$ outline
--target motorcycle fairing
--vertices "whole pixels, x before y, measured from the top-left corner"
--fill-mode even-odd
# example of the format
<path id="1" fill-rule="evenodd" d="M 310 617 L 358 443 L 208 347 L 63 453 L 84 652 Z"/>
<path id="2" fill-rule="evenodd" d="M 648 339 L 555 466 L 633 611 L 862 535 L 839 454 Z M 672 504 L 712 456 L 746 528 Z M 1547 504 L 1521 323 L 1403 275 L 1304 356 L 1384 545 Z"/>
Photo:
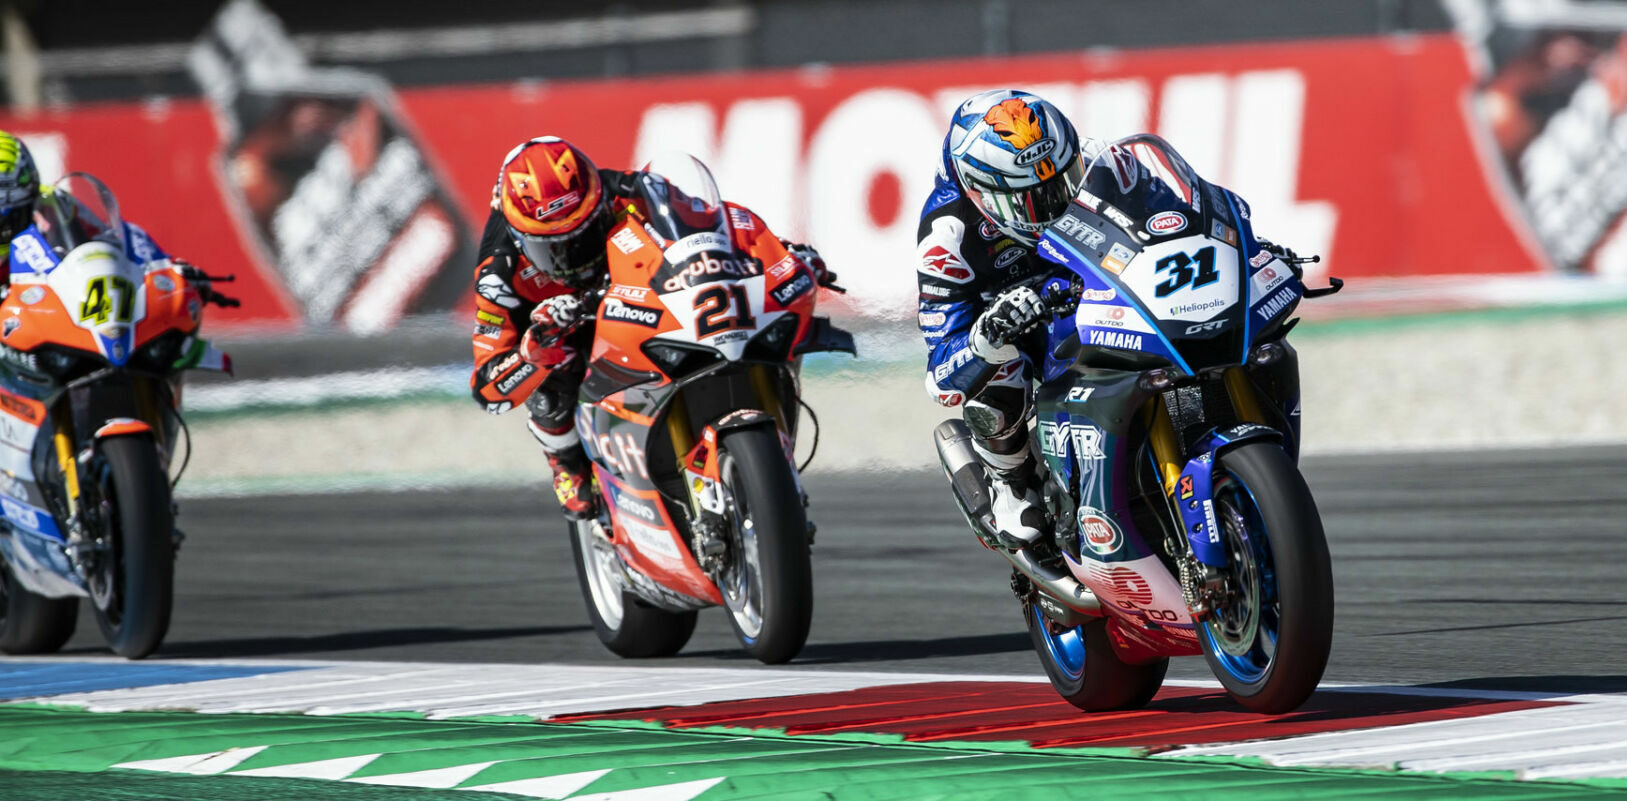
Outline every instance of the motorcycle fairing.
<path id="1" fill-rule="evenodd" d="M 606 474 L 602 467 L 596 466 L 602 492 L 610 509 L 613 545 L 630 570 L 635 570 L 659 584 L 701 601 L 714 604 L 722 603 L 721 595 L 700 570 L 689 549 L 682 541 L 658 493 L 653 489 L 635 489 Z"/>
<path id="2" fill-rule="evenodd" d="M 1212 474 L 1215 458 L 1224 450 L 1237 443 L 1258 439 L 1282 440 L 1282 433 L 1265 425 L 1245 423 L 1210 432 L 1204 448 L 1187 462 L 1177 482 L 1176 503 L 1195 556 L 1204 564 L 1216 567 L 1225 567 L 1229 560 L 1215 514 L 1213 502 Z"/>

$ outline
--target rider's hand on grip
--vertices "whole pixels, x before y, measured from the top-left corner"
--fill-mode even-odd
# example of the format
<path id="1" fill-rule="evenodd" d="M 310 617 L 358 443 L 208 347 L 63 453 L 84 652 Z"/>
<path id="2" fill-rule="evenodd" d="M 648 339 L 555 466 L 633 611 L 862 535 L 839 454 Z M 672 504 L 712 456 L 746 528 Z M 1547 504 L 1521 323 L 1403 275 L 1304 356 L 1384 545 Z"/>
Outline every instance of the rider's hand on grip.
<path id="1" fill-rule="evenodd" d="M 520 343 L 519 351 L 523 360 L 539 367 L 557 368 L 570 362 L 576 355 L 576 349 L 562 343 L 561 331 L 554 329 L 548 329 L 541 325 L 533 325 L 524 334 Z"/>
<path id="2" fill-rule="evenodd" d="M 974 356 L 991 364 L 1004 364 L 1020 357 L 1020 351 L 1011 341 L 1029 329 L 1046 315 L 1046 305 L 1038 293 L 1028 286 L 1018 286 L 1004 291 L 974 322 L 970 348 Z"/>
<path id="3" fill-rule="evenodd" d="M 530 316 L 533 326 L 543 328 L 545 333 L 554 332 L 556 339 L 558 334 L 564 332 L 581 319 L 582 303 L 576 296 L 566 294 L 547 298 L 540 302 L 533 310 Z"/>

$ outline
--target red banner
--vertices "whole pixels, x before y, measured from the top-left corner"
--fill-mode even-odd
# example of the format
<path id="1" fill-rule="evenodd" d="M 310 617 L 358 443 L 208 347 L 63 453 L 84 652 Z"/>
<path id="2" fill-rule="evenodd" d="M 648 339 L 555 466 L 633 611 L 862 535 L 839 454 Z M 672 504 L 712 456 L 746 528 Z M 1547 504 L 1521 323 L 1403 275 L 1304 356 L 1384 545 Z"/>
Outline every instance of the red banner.
<path id="1" fill-rule="evenodd" d="M 1060 105 L 1085 135 L 1111 138 L 1149 129 L 1170 139 L 1205 177 L 1234 189 L 1250 201 L 1259 234 L 1326 259 L 1320 268 L 1345 278 L 1530 272 L 1545 269 L 1545 255 L 1528 244 L 1524 223 L 1483 167 L 1480 129 L 1465 110 L 1473 79 L 1464 51 L 1454 37 L 1443 35 L 1126 51 L 1108 51 L 860 67 L 829 67 L 620 81 L 536 82 L 403 90 L 396 99 L 433 167 L 447 177 L 468 229 L 479 233 L 500 158 L 519 141 L 541 134 L 559 134 L 579 144 L 603 167 L 632 168 L 663 148 L 693 152 L 712 167 L 725 194 L 756 209 L 782 235 L 812 241 L 852 289 L 856 307 L 889 314 L 907 309 L 913 296 L 915 214 L 929 191 L 950 109 L 968 94 L 994 86 L 1024 87 Z M 119 195 L 126 217 L 147 227 L 161 245 L 215 271 L 237 271 L 244 308 L 221 316 L 232 322 L 295 326 L 301 318 L 278 272 L 267 265 L 221 178 L 231 168 L 204 100 L 75 108 L 24 119 L 0 118 L 0 126 L 56 149 L 61 164 L 100 175 Z"/>

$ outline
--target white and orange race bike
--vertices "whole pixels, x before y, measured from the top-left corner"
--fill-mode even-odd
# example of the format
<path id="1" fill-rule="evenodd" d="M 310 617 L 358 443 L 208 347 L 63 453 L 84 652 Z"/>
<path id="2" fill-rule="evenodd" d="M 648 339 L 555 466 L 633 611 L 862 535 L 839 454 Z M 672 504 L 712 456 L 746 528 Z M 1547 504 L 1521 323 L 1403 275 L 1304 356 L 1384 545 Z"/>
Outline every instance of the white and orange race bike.
<path id="1" fill-rule="evenodd" d="M 180 429 L 180 375 L 188 368 L 229 370 L 229 359 L 198 336 L 204 304 L 235 306 L 238 302 L 212 291 L 210 283 L 231 277 L 211 277 L 189 265 L 165 259 L 140 229 L 122 222 L 113 193 L 91 175 L 76 172 L 57 182 L 43 197 L 33 225 L 11 243 L 11 287 L 0 306 L 0 569 L 0 650 L 10 654 L 55 652 L 73 635 L 79 598 L 89 598 L 106 641 L 118 655 L 140 659 L 158 648 L 167 630 L 172 603 L 174 558 L 181 538 L 174 525 L 169 467 Z"/>
<path id="2" fill-rule="evenodd" d="M 813 600 L 809 545 L 813 535 L 793 451 L 798 430 L 801 359 L 810 352 L 855 350 L 851 336 L 813 314 L 819 279 L 772 237 L 756 237 L 748 253 L 734 228 L 755 225 L 749 216 L 724 204 L 707 169 L 689 156 L 677 155 L 653 161 L 640 177 L 638 202 L 609 234 L 609 284 L 599 293 L 591 361 L 579 394 L 576 425 L 593 463 L 603 511 L 597 519 L 572 523 L 572 542 L 587 608 L 598 636 L 612 652 L 633 658 L 675 654 L 690 639 L 700 607 L 723 606 L 740 644 L 765 664 L 785 662 L 800 652 L 809 632 Z"/>

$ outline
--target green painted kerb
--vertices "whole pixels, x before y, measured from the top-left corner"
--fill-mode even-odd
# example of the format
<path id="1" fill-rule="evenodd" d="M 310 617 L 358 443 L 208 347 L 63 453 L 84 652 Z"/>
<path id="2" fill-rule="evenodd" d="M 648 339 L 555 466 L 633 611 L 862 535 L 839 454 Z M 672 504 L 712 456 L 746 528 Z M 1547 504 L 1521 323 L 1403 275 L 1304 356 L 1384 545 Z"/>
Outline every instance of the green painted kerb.
<path id="1" fill-rule="evenodd" d="M 639 789 L 669 788 L 650 798 L 677 799 L 942 799 L 1167 799 L 1176 794 L 1210 801 L 1373 797 L 1419 799 L 1552 799 L 1627 798 L 1627 790 L 1607 786 L 1554 782 L 1517 782 L 1493 778 L 1271 767 L 1243 761 L 1153 759 L 1124 751 L 1036 750 L 1011 744 L 948 743 L 912 744 L 890 736 L 791 736 L 753 729 L 668 730 L 627 723 L 551 724 L 282 715 L 202 715 L 186 713 L 100 713 L 29 707 L 0 707 L 0 797 L 47 801 L 62 799 L 236 798 L 479 799 L 466 791 L 555 777 L 559 793 L 529 797 L 601 798 Z M 125 763 L 217 754 L 240 755 L 249 748 L 257 751 L 213 775 L 185 775 L 185 760 L 163 773 L 113 768 Z M 233 774 L 321 763 L 346 766 L 328 779 L 252 778 Z M 357 783 L 369 777 L 387 784 Z"/>

